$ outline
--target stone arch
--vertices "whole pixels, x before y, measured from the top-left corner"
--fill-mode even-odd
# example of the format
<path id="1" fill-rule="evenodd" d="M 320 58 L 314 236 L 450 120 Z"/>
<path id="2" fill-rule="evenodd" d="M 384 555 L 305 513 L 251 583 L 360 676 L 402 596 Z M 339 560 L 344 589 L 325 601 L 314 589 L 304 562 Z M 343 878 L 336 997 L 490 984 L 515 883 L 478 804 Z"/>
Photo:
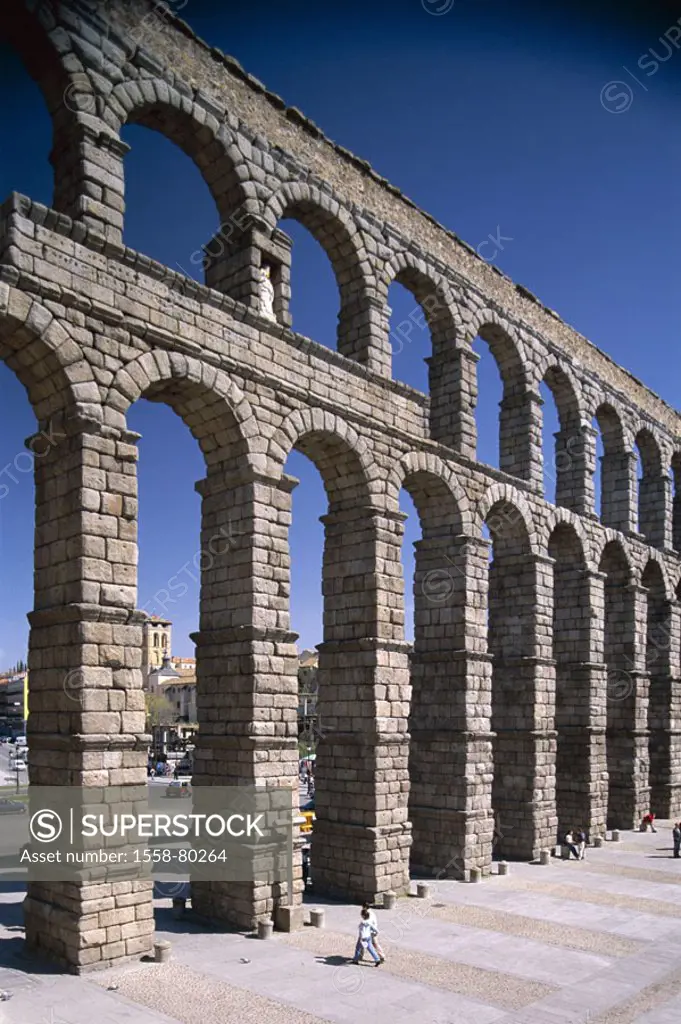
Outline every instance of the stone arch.
<path id="1" fill-rule="evenodd" d="M 599 429 L 603 446 L 603 455 L 601 461 L 601 506 L 600 517 L 602 524 L 628 533 L 632 525 L 633 497 L 633 480 L 632 463 L 633 455 L 627 444 L 622 415 L 610 399 L 606 398 L 598 404 L 593 415 Z"/>
<path id="2" fill-rule="evenodd" d="M 52 121 L 53 141 L 50 157 L 54 173 L 54 187 L 52 203 L 54 209 L 76 219 L 79 215 L 84 170 L 81 149 L 98 114 L 98 98 L 88 73 L 73 45 L 69 34 L 59 25 L 51 4 L 39 2 L 31 12 L 22 2 L 13 2 L 10 16 L 0 21 L 0 37 L 18 54 L 28 73 L 40 89 Z"/>
<path id="3" fill-rule="evenodd" d="M 472 534 L 473 524 L 469 498 L 459 481 L 453 469 L 446 465 L 440 457 L 430 453 L 412 451 L 405 454 L 398 462 L 393 464 L 388 477 L 386 499 L 387 507 L 397 512 L 399 506 L 399 492 L 409 478 L 422 477 L 431 477 L 442 482 L 446 493 L 454 500 L 458 514 L 457 528 L 461 534 Z"/>
<path id="4" fill-rule="evenodd" d="M 366 441 L 341 417 L 321 409 L 300 409 L 289 414 L 269 441 L 267 451 L 273 472 L 280 471 L 293 447 L 305 454 L 318 468 L 322 476 L 330 502 L 343 501 L 351 505 L 379 504 L 381 489 L 380 468 L 374 461 Z"/>
<path id="5" fill-rule="evenodd" d="M 394 282 L 401 284 L 410 292 L 422 308 L 425 319 L 431 331 L 433 349 L 432 353 L 433 359 L 442 356 L 447 349 L 454 346 L 457 332 L 456 307 L 450 284 L 447 279 L 432 268 L 423 260 L 408 251 L 400 251 L 393 255 L 389 262 L 384 265 L 379 274 L 378 281 L 378 296 L 380 301 L 386 303 L 389 287 Z"/>
<path id="6" fill-rule="evenodd" d="M 563 514 L 550 517 L 547 551 L 552 563 L 550 569 L 552 608 L 550 656 L 555 663 L 556 809 L 558 824 L 557 842 L 573 822 L 587 823 L 591 820 L 590 787 L 589 733 L 583 726 L 588 722 L 588 709 L 590 705 L 590 681 L 591 619 L 584 611 L 590 607 L 590 582 L 586 571 L 588 563 L 585 539 L 577 518 L 562 510 L 555 510 Z"/>
<path id="7" fill-rule="evenodd" d="M 502 394 L 499 413 L 499 468 L 510 475 L 531 482 L 538 489 L 543 491 L 539 396 L 536 390 L 521 337 L 515 327 L 492 310 L 483 308 L 467 327 L 468 346 L 475 360 L 480 356 L 470 349 L 477 335 L 485 342 L 497 367 L 502 383 Z M 476 405 L 481 394 L 476 383 Z"/>
<path id="8" fill-rule="evenodd" d="M 677 449 L 672 453 L 670 464 L 671 470 L 673 491 L 672 506 L 672 545 L 675 551 L 681 552 L 681 450 Z"/>
<path id="9" fill-rule="evenodd" d="M 268 200 L 263 212 L 264 219 L 272 233 L 283 218 L 294 219 L 310 232 L 325 252 L 331 264 L 339 290 L 340 300 L 337 346 L 339 353 L 373 369 L 383 372 L 386 356 L 386 347 L 372 334 L 371 325 L 372 300 L 376 287 L 369 256 L 362 233 L 349 212 L 336 198 L 313 185 L 301 182 L 284 183 Z M 286 296 L 286 316 L 288 311 Z"/>
<path id="10" fill-rule="evenodd" d="M 106 419 L 109 425 L 125 430 L 125 416 L 129 407 L 140 398 L 166 403 L 181 417 L 199 443 L 209 468 L 222 464 L 236 468 L 244 460 L 253 466 L 253 442 L 260 431 L 250 404 L 240 389 L 225 372 L 189 356 L 156 350 L 144 354 L 122 367 L 116 374 L 104 401 Z"/>
<path id="11" fill-rule="evenodd" d="M 667 547 L 668 520 L 671 516 L 670 482 L 667 474 L 663 474 L 664 457 L 662 448 L 650 424 L 644 423 L 635 425 L 633 429 L 634 445 L 640 460 L 641 475 L 635 474 L 635 485 L 637 493 L 636 510 L 636 523 L 638 532 L 642 534 L 648 543 L 659 548 Z"/>
<path id="12" fill-rule="evenodd" d="M 519 523 L 527 535 L 531 554 L 537 554 L 537 532 L 534 525 L 534 517 L 530 506 L 522 493 L 510 485 L 498 483 L 492 485 L 480 499 L 473 513 L 472 523 L 474 533 L 480 531 L 486 522 L 492 535 L 506 532 L 504 523 L 512 531 Z M 488 521 L 493 511 L 495 528 Z"/>
<path id="13" fill-rule="evenodd" d="M 663 562 L 651 551 L 641 576 L 641 585 L 646 589 L 645 602 L 645 670 L 647 674 L 648 697 L 647 716 L 648 742 L 647 746 L 650 793 L 650 809 L 661 818 L 670 817 L 672 812 L 672 753 L 670 739 L 674 710 L 672 706 L 672 646 L 674 642 L 672 612 L 673 593 Z"/>
<path id="14" fill-rule="evenodd" d="M 92 422 L 100 422 L 102 418 L 99 392 L 90 364 L 84 359 L 80 346 L 75 343 L 66 329 L 45 306 L 19 289 L 0 282 L 0 357 L 17 376 L 26 389 L 38 421 L 47 420 L 60 413 L 71 414 L 78 412 Z"/>
<path id="15" fill-rule="evenodd" d="M 244 227 L 250 212 L 257 208 L 251 191 L 243 185 L 251 176 L 247 163 L 231 131 L 201 105 L 182 94 L 163 79 L 145 79 L 141 86 L 134 82 L 124 82 L 113 89 L 111 98 L 119 109 L 118 132 L 127 124 L 136 124 L 158 132 L 174 143 L 196 164 L 214 200 L 222 224 L 217 236 L 226 242 Z"/>
<path id="16" fill-rule="evenodd" d="M 552 536 L 560 526 L 565 526 L 574 534 L 581 550 L 584 561 L 584 567 L 590 570 L 595 569 L 591 551 L 591 543 L 580 517 L 570 510 L 562 507 L 557 507 L 550 510 L 546 516 L 542 518 L 539 529 L 538 544 L 542 552 L 552 557 L 549 550 Z"/>
<path id="17" fill-rule="evenodd" d="M 621 539 L 607 539 L 600 556 L 599 571 L 605 575 L 604 588 L 604 660 L 606 672 L 606 758 L 608 774 L 607 828 L 630 828 L 640 819 L 634 769 L 637 753 L 635 736 L 638 677 L 636 673 L 639 630 L 637 621 L 635 593 L 631 585 L 633 577 L 632 565 Z"/>
<path id="18" fill-rule="evenodd" d="M 559 428 L 554 438 L 553 451 L 553 464 L 549 470 L 545 467 L 545 479 L 549 473 L 555 481 L 555 504 L 576 511 L 585 511 L 587 504 L 588 480 L 588 458 L 585 432 L 578 386 L 569 370 L 555 362 L 549 362 L 542 375 L 542 381 L 550 391 L 558 414 Z"/>

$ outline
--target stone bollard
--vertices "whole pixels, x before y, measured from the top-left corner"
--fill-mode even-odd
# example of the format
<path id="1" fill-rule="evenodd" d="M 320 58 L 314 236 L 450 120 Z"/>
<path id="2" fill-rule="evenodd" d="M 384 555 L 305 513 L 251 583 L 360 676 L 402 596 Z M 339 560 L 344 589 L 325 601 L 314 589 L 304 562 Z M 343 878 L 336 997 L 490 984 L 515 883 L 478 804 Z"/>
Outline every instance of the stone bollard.
<path id="1" fill-rule="evenodd" d="M 603 844 L 603 837 L 601 836 L 596 836 L 593 840 L 593 847 L 598 849 L 602 848 Z"/>
<path id="2" fill-rule="evenodd" d="M 310 911 L 310 923 L 312 927 L 323 929 L 325 926 L 325 911 L 322 909 L 314 909 Z"/>
<path id="3" fill-rule="evenodd" d="M 551 861 L 551 855 L 550 850 L 546 849 L 540 851 L 539 861 L 540 865 L 545 866 L 550 865 Z"/>
<path id="4" fill-rule="evenodd" d="M 482 874 L 480 868 L 471 868 L 469 874 L 469 881 L 472 883 L 477 883 L 481 881 Z"/>
<path id="5" fill-rule="evenodd" d="M 498 863 L 498 876 L 505 876 L 509 875 L 509 866 L 508 862 L 503 861 Z"/>
<path id="6" fill-rule="evenodd" d="M 616 829 L 613 829 L 611 834 L 611 838 L 613 842 L 619 842 L 620 840 L 620 831 Z"/>
<path id="7" fill-rule="evenodd" d="M 560 852 L 561 860 L 565 861 L 569 861 L 571 856 L 571 852 L 569 847 L 565 845 L 561 845 Z"/>
<path id="8" fill-rule="evenodd" d="M 154 960 L 158 963 L 165 963 L 170 960 L 171 944 L 169 941 L 159 941 L 154 943 Z"/>
<path id="9" fill-rule="evenodd" d="M 417 897 L 421 899 L 426 899 L 430 898 L 430 887 L 428 883 L 423 882 L 419 882 L 417 885 Z"/>
<path id="10" fill-rule="evenodd" d="M 269 920 L 258 922 L 258 938 L 263 940 L 271 938 L 273 933 L 273 921 Z"/>
<path id="11" fill-rule="evenodd" d="M 395 892 L 389 891 L 383 894 L 383 909 L 388 910 L 392 910 L 395 908 L 397 900 L 397 896 Z"/>

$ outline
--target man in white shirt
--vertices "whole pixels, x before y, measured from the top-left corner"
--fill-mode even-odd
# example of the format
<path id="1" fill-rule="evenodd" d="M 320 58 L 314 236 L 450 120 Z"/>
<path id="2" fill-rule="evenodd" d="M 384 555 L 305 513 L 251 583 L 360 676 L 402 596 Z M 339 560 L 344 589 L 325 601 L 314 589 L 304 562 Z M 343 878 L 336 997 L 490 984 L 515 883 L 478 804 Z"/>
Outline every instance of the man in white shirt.
<path id="1" fill-rule="evenodd" d="M 361 914 L 358 936 L 355 952 L 353 959 L 353 964 L 358 964 L 362 958 L 364 949 L 368 951 L 374 961 L 375 965 L 378 966 L 384 962 L 384 957 L 378 953 L 374 945 L 373 938 L 375 930 L 372 926 L 370 919 L 370 910 L 363 908 Z"/>

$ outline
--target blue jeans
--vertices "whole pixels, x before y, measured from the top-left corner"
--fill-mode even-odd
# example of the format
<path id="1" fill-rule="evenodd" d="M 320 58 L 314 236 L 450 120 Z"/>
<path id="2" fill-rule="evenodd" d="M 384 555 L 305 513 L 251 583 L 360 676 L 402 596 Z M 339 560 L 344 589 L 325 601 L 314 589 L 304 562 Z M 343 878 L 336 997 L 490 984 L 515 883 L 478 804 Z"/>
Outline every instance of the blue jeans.
<path id="1" fill-rule="evenodd" d="M 367 950 L 375 962 L 379 962 L 380 958 L 374 947 L 371 939 L 362 940 L 358 939 L 356 946 L 354 957 L 355 962 L 362 959 L 364 949 Z"/>

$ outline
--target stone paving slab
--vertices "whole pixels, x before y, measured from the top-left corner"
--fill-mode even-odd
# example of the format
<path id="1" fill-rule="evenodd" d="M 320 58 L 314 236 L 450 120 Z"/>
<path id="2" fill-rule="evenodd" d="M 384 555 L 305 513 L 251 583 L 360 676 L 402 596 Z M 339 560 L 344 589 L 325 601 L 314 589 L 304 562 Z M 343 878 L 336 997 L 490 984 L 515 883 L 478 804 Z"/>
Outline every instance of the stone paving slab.
<path id="1" fill-rule="evenodd" d="M 385 948 L 388 944 L 411 949 L 418 948 L 421 952 L 485 970 L 496 971 L 551 985 L 560 977 L 562 984 L 574 983 L 610 965 L 610 958 L 566 949 L 556 949 L 529 938 L 516 936 L 513 943 L 503 934 L 477 927 L 463 926 L 456 927 L 428 915 L 428 904 L 419 900 L 400 900 L 395 911 L 380 913 L 378 920 L 381 942 Z M 356 908 L 332 906 L 326 908 L 327 927 L 347 933 L 350 947 L 356 934 L 359 915 Z"/>
<path id="2" fill-rule="evenodd" d="M 421 952 L 390 947 L 382 939 L 382 944 L 386 954 L 386 963 L 377 969 L 383 973 L 430 985 L 498 1006 L 504 1009 L 514 1009 L 529 1005 L 554 991 L 553 986 L 518 978 L 511 975 L 454 962 L 448 959 L 425 955 Z M 307 952 L 311 952 L 320 957 L 334 956 L 339 958 L 348 955 L 348 936 L 337 932 L 309 928 L 286 937 L 287 943 Z M 358 966 L 357 971 L 364 972 L 375 969 L 367 956 L 366 963 Z M 443 957 L 449 953 L 443 950 Z"/>

